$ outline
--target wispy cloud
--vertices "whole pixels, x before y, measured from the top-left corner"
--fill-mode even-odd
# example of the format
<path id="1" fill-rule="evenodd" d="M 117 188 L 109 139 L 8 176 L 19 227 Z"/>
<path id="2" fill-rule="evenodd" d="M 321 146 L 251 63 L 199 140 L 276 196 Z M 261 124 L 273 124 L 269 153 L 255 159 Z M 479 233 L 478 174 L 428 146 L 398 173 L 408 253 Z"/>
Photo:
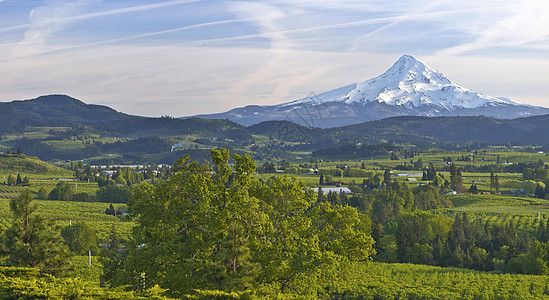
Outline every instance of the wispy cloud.
<path id="1" fill-rule="evenodd" d="M 39 51 L 38 49 L 43 45 L 50 36 L 67 27 L 71 22 L 67 21 L 68 17 L 78 14 L 91 1 L 81 0 L 74 2 L 59 0 L 54 1 L 49 1 L 48 5 L 39 7 L 32 9 L 29 16 L 30 24 L 24 35 L 23 39 L 15 48 L 13 52 L 14 56 L 34 54 Z M 51 20 L 56 20 L 55 22 L 51 22 Z"/>
<path id="2" fill-rule="evenodd" d="M 24 30 L 32 26 L 46 26 L 58 23 L 76 22 L 94 18 L 135 12 L 146 11 L 159 8 L 191 3 L 203 1 L 204 0 L 175 0 L 171 1 L 168 1 L 151 4 L 128 7 L 111 10 L 92 13 L 60 17 L 41 20 L 41 21 L 0 28 L 0 33 L 10 32 Z"/>
<path id="3" fill-rule="evenodd" d="M 12 57 L 19 57 L 42 53 L 45 51 L 42 47 L 49 37 L 76 22 L 88 19 L 119 14 L 150 10 L 170 6 L 190 3 L 200 1 L 198 0 L 175 0 L 152 4 L 129 7 L 87 14 L 81 14 L 82 10 L 88 5 L 97 3 L 101 0 L 80 0 L 76 1 L 60 0 L 53 0 L 48 2 L 46 6 L 43 6 L 32 9 L 29 17 L 30 23 L 18 26 L 7 27 L 0 30 L 5 32 L 25 28 L 27 29 L 24 35 L 24 39 L 14 49 Z"/>
<path id="4" fill-rule="evenodd" d="M 549 2 L 541 0 L 536 0 L 525 3 L 521 2 L 506 6 L 494 11 L 494 14 L 485 17 L 481 25 L 474 28 L 469 28 L 468 34 L 472 37 L 472 41 L 439 51 L 438 55 L 459 55 L 477 51 L 496 50 L 504 48 L 509 48 L 518 47 L 537 42 L 545 42 L 549 36 Z"/>
<path id="5" fill-rule="evenodd" d="M 200 44 L 212 44 L 240 40 L 259 38 L 268 38 L 272 40 L 274 39 L 281 38 L 287 40 L 290 34 L 308 33 L 317 31 L 341 29 L 345 29 L 354 27 L 358 27 L 366 25 L 385 24 L 396 22 L 416 20 L 423 20 L 430 17 L 441 17 L 460 14 L 467 14 L 476 10 L 474 9 L 457 9 L 459 10 L 432 12 L 386 17 L 365 19 L 357 21 L 339 23 L 324 25 L 301 28 L 269 31 L 263 30 L 259 33 L 231 36 L 231 37 L 207 39 L 202 39 L 184 43 L 185 45 Z M 265 26 L 264 29 L 270 29 L 275 28 L 279 29 L 279 27 L 271 27 Z M 281 43 L 281 45 L 286 45 L 294 42 L 293 40 L 286 43 Z"/>

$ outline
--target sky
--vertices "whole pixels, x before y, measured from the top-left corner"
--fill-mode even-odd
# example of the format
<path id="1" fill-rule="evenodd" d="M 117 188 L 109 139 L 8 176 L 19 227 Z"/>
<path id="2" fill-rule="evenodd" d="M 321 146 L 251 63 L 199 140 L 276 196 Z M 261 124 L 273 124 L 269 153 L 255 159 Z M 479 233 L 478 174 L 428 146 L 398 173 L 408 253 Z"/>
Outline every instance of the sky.
<path id="1" fill-rule="evenodd" d="M 386 0 L 314 0 L 218 1 L 182 0 L 160 1 L 132 0 L 0 0 L 0 101 L 25 100 L 48 94 L 66 94 L 90 104 L 106 105 L 125 113 L 147 116 L 184 116 L 221 112 L 247 105 L 269 105 L 292 101 L 381 75 L 403 54 L 412 55 L 439 71 L 456 83 L 480 93 L 498 97 L 506 97 L 521 103 L 549 107 L 549 0 L 500 1 Z"/>

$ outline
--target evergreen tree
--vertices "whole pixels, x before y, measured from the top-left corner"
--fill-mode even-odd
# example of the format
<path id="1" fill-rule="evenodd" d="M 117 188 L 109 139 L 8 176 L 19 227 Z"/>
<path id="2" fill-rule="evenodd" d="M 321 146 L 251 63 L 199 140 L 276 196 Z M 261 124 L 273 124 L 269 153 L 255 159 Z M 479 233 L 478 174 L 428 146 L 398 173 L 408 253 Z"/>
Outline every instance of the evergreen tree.
<path id="1" fill-rule="evenodd" d="M 450 169 L 450 183 L 452 190 L 453 190 L 459 193 L 463 192 L 464 188 L 463 185 L 463 181 L 462 177 L 461 170 L 460 168 L 456 168 L 456 167 L 452 162 Z"/>
<path id="2" fill-rule="evenodd" d="M 429 165 L 427 172 L 427 180 L 431 181 L 435 179 L 436 175 L 436 171 L 432 162 L 430 162 Z"/>
<path id="3" fill-rule="evenodd" d="M 339 195 L 338 199 L 337 204 L 342 205 L 347 205 L 348 200 L 347 195 L 344 193 L 345 192 L 341 190 L 339 194 Z"/>
<path id="4" fill-rule="evenodd" d="M 100 277 L 100 281 L 106 283 L 110 286 L 115 286 L 119 284 L 122 280 L 122 267 L 124 259 L 122 249 L 123 251 L 123 245 L 118 233 L 114 224 L 113 224 L 108 238 L 104 244 L 104 248 L 100 250 L 99 260 L 103 267 L 103 271 Z"/>
<path id="5" fill-rule="evenodd" d="M 5 232 L 4 239 L 4 247 L 8 255 L 7 260 L 7 264 L 11 266 L 37 267 L 43 272 L 57 275 L 63 273 L 68 268 L 68 249 L 64 244 L 58 228 L 53 220 L 46 221 L 34 213 L 38 206 L 32 203 L 33 199 L 28 188 L 21 196 L 10 201 L 10 209 L 13 215 L 13 219 L 11 227 Z"/>
<path id="6" fill-rule="evenodd" d="M 127 185 L 127 181 L 125 179 L 123 175 L 120 175 L 116 177 L 115 182 L 118 184 L 125 185 L 123 186 Z"/>
<path id="7" fill-rule="evenodd" d="M 37 197 L 39 199 L 46 199 L 48 198 L 48 194 L 47 190 L 43 187 L 42 187 L 38 190 Z"/>
<path id="8" fill-rule="evenodd" d="M 546 193 L 544 187 L 543 189 L 539 183 L 538 183 L 535 190 L 535 197 L 541 199 L 545 199 Z"/>
<path id="9" fill-rule="evenodd" d="M 30 186 L 30 181 L 28 177 L 26 175 L 23 179 L 22 184 L 24 186 Z"/>
<path id="10" fill-rule="evenodd" d="M 319 181 L 319 185 L 324 185 L 324 177 L 321 173 Z"/>
<path id="11" fill-rule="evenodd" d="M 470 187 L 470 189 L 468 191 L 469 193 L 474 194 L 478 194 L 478 188 L 476 184 L 472 184 Z"/>
<path id="12" fill-rule="evenodd" d="M 391 171 L 389 169 L 385 169 L 383 176 L 383 184 L 388 188 L 391 184 Z"/>
<path id="13" fill-rule="evenodd" d="M 16 185 L 21 185 L 23 182 L 21 177 L 19 173 L 17 175 L 16 181 Z"/>
<path id="14" fill-rule="evenodd" d="M 326 200 L 326 196 L 325 198 L 324 193 L 321 187 L 318 188 L 317 197 L 317 202 L 322 203 L 320 202 L 325 202 Z"/>

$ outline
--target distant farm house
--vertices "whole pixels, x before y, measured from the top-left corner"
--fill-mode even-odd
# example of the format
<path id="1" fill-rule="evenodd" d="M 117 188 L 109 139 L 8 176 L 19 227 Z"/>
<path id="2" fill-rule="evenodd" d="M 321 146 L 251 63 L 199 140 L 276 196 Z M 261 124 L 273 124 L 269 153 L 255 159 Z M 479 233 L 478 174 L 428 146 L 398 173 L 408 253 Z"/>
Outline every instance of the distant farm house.
<path id="1" fill-rule="evenodd" d="M 340 193 L 342 192 L 346 194 L 350 194 L 352 193 L 350 189 L 346 187 L 325 187 L 327 188 L 322 188 L 323 195 L 324 194 L 331 192 Z M 319 188 L 314 188 L 312 189 L 316 192 L 318 192 Z"/>

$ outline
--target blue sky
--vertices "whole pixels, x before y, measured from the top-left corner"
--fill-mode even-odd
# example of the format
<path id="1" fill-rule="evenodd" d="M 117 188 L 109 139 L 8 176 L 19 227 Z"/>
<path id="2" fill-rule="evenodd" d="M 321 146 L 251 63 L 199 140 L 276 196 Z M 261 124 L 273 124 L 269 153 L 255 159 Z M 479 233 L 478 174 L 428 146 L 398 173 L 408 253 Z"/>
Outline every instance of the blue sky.
<path id="1" fill-rule="evenodd" d="M 0 0 L 0 101 L 32 98 L 46 94 L 59 93 L 71 95 L 87 103 L 108 105 L 122 112 L 151 116 L 178 116 L 219 112 L 250 104 L 267 105 L 290 101 L 374 77 L 384 72 L 403 54 L 411 54 L 443 73 L 456 83 L 491 96 L 501 96 L 532 105 L 549 106 L 547 87 L 549 80 L 549 0 L 515 1 L 380 1 L 337 1 L 315 0 L 289 1 L 213 1 L 183 0 L 161 1 L 131 0 Z"/>

